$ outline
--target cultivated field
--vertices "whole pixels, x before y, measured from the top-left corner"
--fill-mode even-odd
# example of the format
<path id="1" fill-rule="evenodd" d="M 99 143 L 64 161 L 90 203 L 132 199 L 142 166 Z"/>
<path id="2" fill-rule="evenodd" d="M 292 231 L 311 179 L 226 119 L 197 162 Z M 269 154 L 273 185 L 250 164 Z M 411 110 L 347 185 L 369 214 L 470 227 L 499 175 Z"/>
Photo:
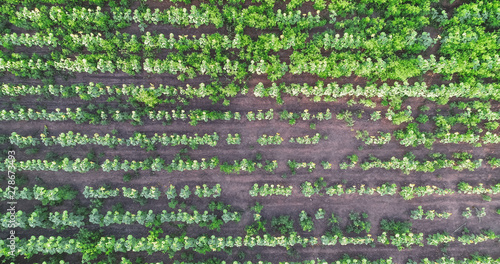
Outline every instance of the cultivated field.
<path id="1" fill-rule="evenodd" d="M 213 263 L 367 263 L 388 264 L 447 263 L 500 263 L 500 134 L 500 34 L 500 1 L 452 0 L 375 0 L 210 1 L 0 0 L 0 138 L 1 150 L 0 215 L 1 224 L 0 259 L 2 263 Z"/>

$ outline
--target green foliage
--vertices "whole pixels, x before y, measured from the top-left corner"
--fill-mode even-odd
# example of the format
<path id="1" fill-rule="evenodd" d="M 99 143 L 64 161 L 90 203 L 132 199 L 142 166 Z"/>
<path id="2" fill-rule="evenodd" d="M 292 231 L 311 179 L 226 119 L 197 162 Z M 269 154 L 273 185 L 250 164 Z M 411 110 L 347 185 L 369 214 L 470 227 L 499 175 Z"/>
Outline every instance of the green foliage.
<path id="1" fill-rule="evenodd" d="M 293 219 L 291 219 L 289 215 L 280 215 L 282 216 L 273 217 L 270 225 L 282 235 L 291 234 L 289 233 L 294 232 L 294 226 L 293 228 L 294 223 Z"/>
<path id="2" fill-rule="evenodd" d="M 351 222 L 350 224 L 346 226 L 346 232 L 349 233 L 353 232 L 357 234 L 359 234 L 364 231 L 367 233 L 369 233 L 371 229 L 371 224 L 369 221 L 365 221 L 362 219 L 367 219 L 368 215 L 365 213 L 354 212 L 350 212 L 349 215 L 349 219 Z"/>
<path id="3" fill-rule="evenodd" d="M 270 185 L 266 183 L 262 186 L 259 186 L 256 182 L 252 187 L 252 188 L 249 192 L 250 196 L 254 197 L 259 196 L 270 196 L 275 195 L 290 196 L 292 193 L 292 186 L 288 186 L 288 187 L 277 184 L 276 187 L 274 184 L 270 184 Z"/>
<path id="4" fill-rule="evenodd" d="M 321 138 L 322 138 L 321 134 L 317 133 L 315 135 L 310 137 L 311 136 L 307 135 L 302 137 L 291 137 L 289 141 L 290 143 L 307 144 L 318 144 Z"/>
<path id="5" fill-rule="evenodd" d="M 439 213 L 434 210 L 429 210 L 425 211 L 421 208 L 423 207 L 419 205 L 417 210 L 412 210 L 411 213 L 411 218 L 420 220 L 421 219 L 425 216 L 425 219 L 432 220 L 436 219 L 434 218 L 443 219 L 448 219 L 452 214 L 448 212 L 445 212 Z"/>
<path id="6" fill-rule="evenodd" d="M 305 211 L 301 211 L 301 212 L 299 215 L 299 222 L 301 227 L 303 231 L 310 232 L 313 230 L 314 230 L 314 224 L 312 219 Z"/>
<path id="7" fill-rule="evenodd" d="M 123 180 L 124 182 L 128 182 L 132 180 L 134 178 L 134 174 L 132 173 L 125 173 L 123 176 Z"/>
<path id="8" fill-rule="evenodd" d="M 478 218 L 482 218 L 482 217 L 486 216 L 486 210 L 483 206 L 482 208 L 478 209 L 480 208 L 475 208 L 476 210 L 476 215 Z"/>
<path id="9" fill-rule="evenodd" d="M 288 160 L 287 164 L 293 176 L 294 175 L 296 174 L 296 170 L 302 168 L 307 168 L 308 172 L 312 173 L 316 167 L 316 164 L 313 162 L 305 163 L 307 162 L 297 162 L 294 160 Z"/>
<path id="10" fill-rule="evenodd" d="M 361 130 L 357 130 L 356 133 L 356 139 L 363 141 L 366 145 L 378 145 L 380 146 L 389 143 L 392 137 L 391 133 L 386 133 L 379 131 L 378 132 L 379 136 L 370 136 L 369 132 L 365 130 L 359 131 Z"/>
<path id="11" fill-rule="evenodd" d="M 81 244 L 81 251 L 83 254 L 82 258 L 82 262 L 87 262 L 96 259 L 100 253 L 100 252 L 95 246 L 100 239 L 101 239 L 102 235 L 101 231 L 90 231 L 84 228 L 81 228 L 76 236 L 76 237 Z"/>
<path id="12" fill-rule="evenodd" d="M 27 149 L 23 152 L 27 155 L 33 155 L 38 153 L 39 151 L 39 149 L 37 148 L 29 148 Z"/>
<path id="13" fill-rule="evenodd" d="M 370 116 L 370 120 L 375 121 L 377 121 L 381 119 L 381 111 L 375 111 L 371 113 Z"/>
<path id="14" fill-rule="evenodd" d="M 416 118 L 416 121 L 422 124 L 423 124 L 427 123 L 429 119 L 427 115 L 421 114 Z"/>
<path id="15" fill-rule="evenodd" d="M 263 205 L 259 204 L 261 203 L 256 202 L 255 206 L 251 207 L 250 209 L 254 211 L 255 213 L 260 214 L 261 210 L 263 209 Z"/>
<path id="16" fill-rule="evenodd" d="M 311 183 L 307 181 L 301 184 L 301 190 L 302 194 L 306 197 L 309 197 L 315 194 L 323 195 L 321 192 L 327 185 L 328 184 L 324 181 L 323 177 L 319 177 L 312 185 Z"/>
<path id="17" fill-rule="evenodd" d="M 321 161 L 321 164 L 325 170 L 333 169 L 332 168 L 332 164 L 327 161 Z"/>
<path id="18" fill-rule="evenodd" d="M 354 120 L 352 119 L 352 115 L 353 115 L 351 111 L 347 110 L 344 110 L 337 114 L 336 118 L 339 120 L 343 120 L 348 124 L 346 125 L 350 127 L 354 125 Z"/>
<path id="19" fill-rule="evenodd" d="M 280 145 L 284 140 L 280 135 L 280 133 L 277 133 L 273 136 L 269 136 L 265 134 L 261 135 L 257 140 L 257 144 L 258 142 L 261 146 L 268 145 Z"/>
<path id="20" fill-rule="evenodd" d="M 315 215 L 315 218 L 318 220 L 323 219 L 325 215 L 325 213 L 323 209 L 321 208 L 319 208 Z"/>
<path id="21" fill-rule="evenodd" d="M 419 107 L 419 110 L 423 112 L 425 112 L 431 109 L 430 108 L 430 107 L 426 105 L 423 105 Z"/>
<path id="22" fill-rule="evenodd" d="M 485 124 L 485 128 L 490 131 L 494 131 L 495 130 L 500 126 L 499 122 L 494 121 L 492 122 L 486 122 Z"/>
<path id="23" fill-rule="evenodd" d="M 472 216 L 472 212 L 470 208 L 468 207 L 462 212 L 462 216 L 466 218 L 467 219 L 471 217 Z"/>
<path id="24" fill-rule="evenodd" d="M 226 139 L 228 145 L 237 145 L 241 144 L 241 138 L 239 134 L 237 132 L 234 136 L 230 134 L 229 133 Z"/>
<path id="25" fill-rule="evenodd" d="M 441 244 L 446 244 L 455 241 L 455 237 L 454 237 L 450 235 L 446 232 L 442 232 L 444 233 L 437 233 L 429 235 L 427 239 L 427 244 L 434 246 L 437 246 Z"/>
<path id="26" fill-rule="evenodd" d="M 350 163 L 343 162 L 339 164 L 340 169 L 345 169 L 343 170 L 350 168 L 354 168 L 357 163 L 359 159 L 357 155 L 355 154 L 347 156 L 347 160 L 348 158 L 350 161 Z"/>
<path id="27" fill-rule="evenodd" d="M 190 188 L 189 190 L 189 186 L 185 185 L 180 191 L 179 196 L 180 197 L 184 199 L 188 199 L 190 197 L 191 193 Z"/>
<path id="28" fill-rule="evenodd" d="M 412 115 L 411 117 L 412 112 L 411 110 L 411 106 L 407 106 L 407 109 L 399 112 L 395 112 L 390 109 L 387 110 L 386 117 L 390 122 L 391 120 L 393 124 L 398 125 L 399 125 L 406 122 L 411 122 L 413 119 Z"/>
<path id="29" fill-rule="evenodd" d="M 425 132 L 421 132 L 418 127 L 418 124 L 414 123 L 409 123 L 405 130 L 398 130 L 394 132 L 394 135 L 397 140 L 400 140 L 400 144 L 408 147 L 409 146 L 417 147 L 419 145 L 424 145 L 427 149 L 432 149 L 432 146 L 436 139 L 436 137 L 431 133 Z"/>
<path id="30" fill-rule="evenodd" d="M 384 231 L 393 234 L 401 234 L 408 233 L 410 232 L 412 227 L 412 223 L 410 222 L 399 221 L 391 219 L 382 219 L 380 223 L 380 228 Z"/>

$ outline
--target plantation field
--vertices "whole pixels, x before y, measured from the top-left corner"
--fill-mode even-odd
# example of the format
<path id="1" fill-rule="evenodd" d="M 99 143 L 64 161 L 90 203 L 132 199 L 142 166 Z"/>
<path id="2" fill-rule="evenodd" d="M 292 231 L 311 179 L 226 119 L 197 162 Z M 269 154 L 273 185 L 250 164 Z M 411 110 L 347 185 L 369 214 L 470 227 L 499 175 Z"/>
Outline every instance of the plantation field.
<path id="1" fill-rule="evenodd" d="M 454 0 L 368 0 L 206 1 L 48 0 L 30 1 L 0 0 L 0 158 L 6 162 L 0 163 L 0 263 L 141 263 L 266 263 L 368 263 L 379 264 L 458 263 L 500 263 L 500 103 L 500 1 Z"/>

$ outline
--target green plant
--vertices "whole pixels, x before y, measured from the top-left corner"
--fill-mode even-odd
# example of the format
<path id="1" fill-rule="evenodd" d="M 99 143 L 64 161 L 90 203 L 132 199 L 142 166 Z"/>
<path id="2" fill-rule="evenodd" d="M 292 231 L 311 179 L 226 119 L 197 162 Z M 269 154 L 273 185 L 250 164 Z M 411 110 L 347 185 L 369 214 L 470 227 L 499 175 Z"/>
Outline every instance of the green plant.
<path id="1" fill-rule="evenodd" d="M 124 211 L 123 204 L 121 203 L 117 203 L 112 206 L 112 211 L 115 211 L 120 213 L 121 214 L 125 214 L 125 209 Z"/>
<path id="2" fill-rule="evenodd" d="M 429 106 L 423 105 L 424 106 L 420 106 L 419 109 L 420 111 L 425 112 L 431 109 L 430 108 Z"/>
<path id="3" fill-rule="evenodd" d="M 380 227 L 383 231 L 394 234 L 402 234 L 411 232 L 412 224 L 411 222 L 401 221 L 394 220 L 382 219 L 380 223 Z"/>
<path id="4" fill-rule="evenodd" d="M 427 123 L 429 119 L 427 115 L 421 114 L 416 118 L 416 121 L 422 124 L 423 124 Z"/>
<path id="5" fill-rule="evenodd" d="M 317 220 L 322 219 L 324 218 L 325 214 L 324 210 L 321 208 L 319 208 L 315 215 L 315 217 Z"/>
<path id="6" fill-rule="evenodd" d="M 354 168 L 357 163 L 359 159 L 357 155 L 355 154 L 347 156 L 347 160 L 348 158 L 350 161 L 350 163 L 343 162 L 339 164 L 340 169 L 345 169 L 343 170 L 350 168 Z"/>
<path id="7" fill-rule="evenodd" d="M 370 116 L 370 120 L 375 121 L 380 120 L 381 118 L 381 111 L 375 111 L 371 113 Z"/>
<path id="8" fill-rule="evenodd" d="M 175 209 L 177 205 L 177 204 L 180 202 L 174 199 L 172 199 L 168 204 L 168 205 L 171 209 Z"/>
<path id="9" fill-rule="evenodd" d="M 239 251 L 238 254 L 237 253 L 239 259 L 241 260 L 245 259 L 246 255 L 245 252 L 241 251 Z"/>
<path id="10" fill-rule="evenodd" d="M 397 125 L 399 125 L 406 122 L 411 122 L 413 119 L 412 115 L 411 117 L 412 112 L 411 110 L 411 106 L 407 106 L 407 108 L 408 109 L 397 112 L 395 112 L 391 109 L 388 109 L 386 114 L 386 118 L 394 124 Z"/>
<path id="11" fill-rule="evenodd" d="M 191 194 L 191 192 L 189 188 L 189 186 L 185 185 L 184 188 L 182 188 L 179 194 L 179 198 L 180 197 L 184 199 L 188 199 Z"/>
<path id="12" fill-rule="evenodd" d="M 312 219 L 303 209 L 299 215 L 299 220 L 300 226 L 301 226 L 303 231 L 311 232 L 314 228 L 314 224 Z"/>
<path id="13" fill-rule="evenodd" d="M 27 155 L 33 155 L 38 153 L 39 151 L 39 149 L 37 148 L 29 148 L 27 149 L 23 152 Z"/>
<path id="14" fill-rule="evenodd" d="M 490 131 L 496 130 L 500 125 L 500 123 L 495 121 L 491 121 L 493 122 L 486 122 L 485 124 L 485 128 Z"/>
<path id="15" fill-rule="evenodd" d="M 349 127 L 354 125 L 354 121 L 352 117 L 353 115 L 354 114 L 350 111 L 348 110 L 344 110 L 337 114 L 336 117 L 339 120 L 344 120 L 347 124 Z"/>
<path id="16" fill-rule="evenodd" d="M 123 176 L 123 181 L 126 182 L 127 182 L 131 181 L 134 176 L 132 173 L 125 173 Z"/>
<path id="17" fill-rule="evenodd" d="M 482 217 L 486 216 L 486 210 L 484 207 L 480 209 L 476 208 L 476 215 L 478 218 L 482 218 Z"/>
<path id="18" fill-rule="evenodd" d="M 325 170 L 331 169 L 332 168 L 332 164 L 327 161 L 321 161 L 321 164 Z"/>
<path id="19" fill-rule="evenodd" d="M 386 133 L 379 131 L 378 132 L 379 136 L 370 136 L 369 132 L 365 130 L 362 131 L 358 130 L 356 132 L 356 139 L 361 140 L 367 145 L 375 145 L 373 144 L 381 145 L 388 144 L 391 140 L 392 136 L 391 133 Z"/>
<path id="20" fill-rule="evenodd" d="M 462 216 L 466 218 L 467 219 L 471 217 L 472 216 L 472 212 L 470 208 L 468 206 L 465 210 L 465 211 L 462 212 Z"/>
<path id="21" fill-rule="evenodd" d="M 291 219 L 289 215 L 280 215 L 282 216 L 273 217 L 270 225 L 282 235 L 285 235 L 294 232 L 294 226 L 293 228 L 294 223 L 293 219 Z"/>
<path id="22" fill-rule="evenodd" d="M 230 134 L 228 134 L 226 140 L 227 144 L 232 145 L 237 145 L 241 144 L 241 139 L 240 134 L 236 133 L 235 135 L 234 133 L 234 136 Z"/>
<path id="23" fill-rule="evenodd" d="M 361 233 L 362 231 L 366 231 L 366 233 L 369 233 L 371 229 L 371 224 L 369 221 L 365 221 L 362 219 L 367 219 L 368 217 L 369 216 L 365 213 L 361 213 L 351 212 L 349 214 L 349 218 L 351 222 L 346 228 L 346 232 L 351 233 L 349 232 L 353 232 L 357 234 Z"/>
<path id="24" fill-rule="evenodd" d="M 255 213 L 260 214 L 260 213 L 263 208 L 263 204 L 262 206 L 259 202 L 255 202 L 257 203 L 252 207 L 251 206 L 250 210 L 253 210 Z"/>
<path id="25" fill-rule="evenodd" d="M 362 116 L 364 112 L 364 110 L 359 110 L 355 112 L 356 115 L 358 119 L 362 119 Z"/>

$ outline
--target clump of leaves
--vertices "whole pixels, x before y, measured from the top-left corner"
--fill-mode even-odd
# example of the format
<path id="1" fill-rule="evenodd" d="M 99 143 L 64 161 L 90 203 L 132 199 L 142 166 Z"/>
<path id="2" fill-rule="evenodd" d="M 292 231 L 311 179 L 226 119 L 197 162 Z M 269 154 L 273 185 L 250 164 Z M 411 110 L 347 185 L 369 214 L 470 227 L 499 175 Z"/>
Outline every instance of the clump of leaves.
<path id="1" fill-rule="evenodd" d="M 294 223 L 293 219 L 291 219 L 289 215 L 280 215 L 282 216 L 273 217 L 271 223 L 272 228 L 273 228 L 279 232 L 283 235 L 289 234 L 290 233 L 294 231 L 294 226 L 293 228 Z"/>
<path id="2" fill-rule="evenodd" d="M 351 222 L 346 228 L 346 232 L 351 233 L 349 232 L 353 232 L 357 234 L 361 233 L 363 231 L 367 231 L 365 232 L 369 233 L 371 229 L 371 225 L 370 221 L 366 221 L 362 219 L 368 219 L 368 215 L 366 213 L 352 212 L 349 214 L 349 218 Z"/>

